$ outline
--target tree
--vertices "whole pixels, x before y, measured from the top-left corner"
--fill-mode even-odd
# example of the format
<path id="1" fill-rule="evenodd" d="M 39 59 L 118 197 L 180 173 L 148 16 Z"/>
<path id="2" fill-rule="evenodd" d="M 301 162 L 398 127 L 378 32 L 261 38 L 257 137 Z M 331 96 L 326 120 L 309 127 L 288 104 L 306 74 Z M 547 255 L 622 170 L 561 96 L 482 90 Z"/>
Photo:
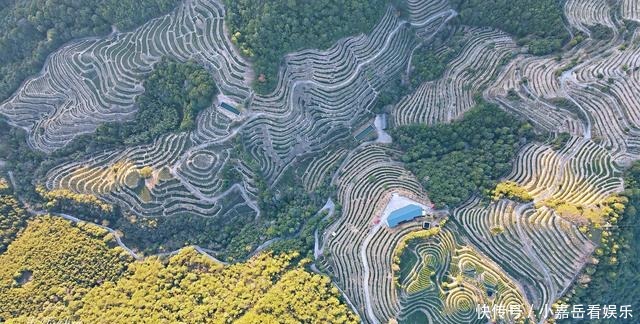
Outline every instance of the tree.
<path id="1" fill-rule="evenodd" d="M 141 169 L 140 168 L 139 174 L 143 179 L 147 179 L 151 177 L 153 172 L 153 168 L 149 166 L 146 166 Z"/>
<path id="2" fill-rule="evenodd" d="M 399 157 L 423 184 L 433 202 L 440 207 L 446 206 L 453 208 L 469 198 L 472 194 L 487 195 L 496 185 L 495 181 L 510 170 L 510 162 L 523 142 L 534 138 L 532 127 L 526 127 L 527 123 L 518 120 L 513 116 L 501 110 L 495 105 L 481 101 L 476 107 L 467 112 L 461 120 L 452 123 L 433 126 L 415 125 L 404 126 L 391 130 L 395 146 L 403 152 Z"/>

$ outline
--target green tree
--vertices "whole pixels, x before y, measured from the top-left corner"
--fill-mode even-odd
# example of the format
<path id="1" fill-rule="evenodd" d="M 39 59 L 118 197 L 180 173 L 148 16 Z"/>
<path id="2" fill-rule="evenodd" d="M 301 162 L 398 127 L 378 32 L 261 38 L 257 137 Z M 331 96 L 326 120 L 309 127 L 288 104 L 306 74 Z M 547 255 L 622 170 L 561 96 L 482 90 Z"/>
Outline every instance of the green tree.
<path id="1" fill-rule="evenodd" d="M 467 112 L 461 120 L 448 124 L 441 124 L 433 126 L 419 125 L 404 126 L 391 130 L 396 147 L 402 151 L 400 158 L 422 183 L 434 203 L 439 206 L 455 207 L 469 198 L 472 194 L 487 195 L 496 185 L 495 181 L 511 169 L 511 162 L 521 144 L 534 138 L 533 130 L 528 124 L 503 111 L 493 104 L 482 102 Z"/>

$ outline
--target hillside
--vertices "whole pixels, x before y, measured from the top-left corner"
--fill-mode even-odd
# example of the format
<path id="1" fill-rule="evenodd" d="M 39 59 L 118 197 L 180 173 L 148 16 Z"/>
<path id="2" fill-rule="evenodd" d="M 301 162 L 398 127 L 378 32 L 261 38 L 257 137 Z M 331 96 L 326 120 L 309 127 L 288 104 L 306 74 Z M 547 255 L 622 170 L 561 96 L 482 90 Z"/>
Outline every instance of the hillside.
<path id="1" fill-rule="evenodd" d="M 634 277 L 640 146 L 640 5 L 636 0 L 259 0 L 197 0 L 89 1 L 0 0 L 0 121 L 0 260 L 2 317 L 70 318 L 87 322 L 274 322 L 453 323 L 554 323 L 552 312 L 573 303 L 609 303 L 638 309 Z M 522 310 L 522 314 L 477 314 L 484 307 Z"/>
<path id="2" fill-rule="evenodd" d="M 275 255 L 266 252 L 246 262 L 226 266 L 210 259 L 192 248 L 185 248 L 167 258 L 150 257 L 137 262 L 116 244 L 108 232 L 89 223 L 77 224 L 52 216 L 41 216 L 31 220 L 26 228 L 0 257 L 0 302 L 3 306 L 0 317 L 4 321 L 19 323 L 28 319 L 126 323 L 137 322 L 175 322 L 224 323 L 230 320 L 249 323 L 276 319 L 287 322 L 318 320 L 335 323 L 356 323 L 358 318 L 340 299 L 339 293 L 327 277 L 307 272 L 303 266 L 308 261 L 300 260 L 295 253 Z"/>

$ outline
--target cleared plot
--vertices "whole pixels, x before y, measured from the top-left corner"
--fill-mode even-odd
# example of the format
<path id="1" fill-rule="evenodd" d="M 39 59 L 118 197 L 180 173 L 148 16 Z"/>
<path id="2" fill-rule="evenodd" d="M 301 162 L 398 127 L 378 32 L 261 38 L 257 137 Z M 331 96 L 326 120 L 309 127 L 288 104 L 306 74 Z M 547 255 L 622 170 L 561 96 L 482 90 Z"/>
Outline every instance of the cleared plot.
<path id="1" fill-rule="evenodd" d="M 310 193 L 323 184 L 338 167 L 340 161 L 346 156 L 346 150 L 342 149 L 335 151 L 329 151 L 325 154 L 317 157 L 312 160 L 307 167 L 302 177 L 305 187 Z"/>
<path id="2" fill-rule="evenodd" d="M 381 216 L 384 208 L 393 193 L 398 193 L 424 204 L 428 204 L 418 182 L 400 164 L 393 162 L 385 150 L 379 146 L 371 145 L 358 150 L 339 168 L 336 183 L 339 188 L 338 199 L 343 208 L 342 216 L 324 232 L 324 246 L 325 256 L 323 261 L 326 270 L 333 272 L 337 283 L 357 306 L 360 315 L 368 321 L 386 322 L 400 311 L 398 296 L 394 287 L 394 281 L 391 269 L 393 249 L 403 235 L 422 225 L 417 223 L 405 224 L 391 230 L 379 223 L 375 224 L 374 219 Z"/>
<path id="3" fill-rule="evenodd" d="M 257 218 L 260 214 L 256 202 L 256 176 L 247 163 L 230 157 L 230 147 L 241 140 L 269 184 L 276 184 L 282 175 L 300 158 L 319 156 L 336 142 L 348 140 L 356 127 L 371 118 L 370 108 L 380 90 L 405 67 L 416 41 L 412 30 L 390 10 L 370 34 L 343 39 L 326 51 L 306 50 L 288 55 L 280 75 L 278 89 L 266 96 L 250 96 L 245 85 L 248 81 L 247 68 L 228 47 L 228 41 L 222 33 L 223 11 L 216 2 L 201 0 L 186 3 L 171 15 L 153 21 L 131 34 L 123 34 L 111 39 L 93 41 L 92 46 L 67 49 L 69 57 L 60 56 L 60 63 L 48 66 L 75 68 L 72 58 L 85 58 L 92 69 L 103 69 L 92 75 L 113 85 L 115 89 L 72 87 L 74 96 L 93 89 L 95 98 L 102 98 L 112 93 L 131 105 L 139 88 L 135 88 L 140 75 L 136 69 L 151 68 L 151 64 L 165 55 L 174 55 L 183 60 L 193 58 L 208 66 L 215 65 L 219 70 L 212 70 L 223 95 L 244 106 L 241 115 L 234 121 L 212 107 L 202 112 L 198 118 L 196 130 L 188 134 L 171 134 L 159 138 L 152 144 L 108 152 L 58 166 L 47 173 L 46 184 L 49 189 L 68 188 L 78 192 L 93 193 L 140 216 L 153 217 L 192 215 L 207 217 L 231 217 L 239 210 L 253 209 Z M 307 186 L 316 186 L 325 180 L 336 162 L 319 157 L 319 161 L 309 167 Z M 221 171 L 230 168 L 238 170 L 242 179 L 231 186 L 224 186 Z M 422 30 L 434 33 L 444 21 L 435 17 L 444 17 L 452 13 L 434 12 L 424 20 L 437 21 Z M 48 72 L 33 80 L 33 84 L 49 85 L 55 77 L 71 73 L 65 70 L 58 73 Z M 136 59 L 121 69 L 111 69 L 112 58 L 131 57 Z M 195 30 L 191 38 L 173 38 L 191 27 Z M 140 168 L 149 167 L 153 170 L 149 178 L 140 179 Z M 85 110 L 76 112 L 79 117 L 93 120 L 94 112 Z M 69 111 L 76 111 L 81 106 L 75 102 L 66 104 Z M 124 46 L 126 38 L 141 46 L 135 48 Z M 193 39 L 201 39 L 204 49 L 200 50 Z M 111 113 L 124 105 L 108 106 Z M 131 87 L 117 82 L 127 79 Z M 207 29 L 204 35 L 198 34 L 202 28 Z M 100 65 L 92 60 L 104 60 Z M 131 61 L 119 59 L 123 64 Z M 193 57 L 189 49 L 194 49 Z"/>
<path id="4" fill-rule="evenodd" d="M 543 316 L 545 310 L 566 291 L 587 260 L 594 249 L 594 244 L 578 231 L 574 225 L 558 216 L 552 211 L 545 208 L 537 210 L 528 205 L 503 200 L 487 206 L 479 205 L 477 201 L 455 211 L 454 217 L 464 230 L 464 234 L 474 246 L 503 268 L 511 276 L 521 284 L 527 297 L 538 312 L 538 316 Z"/>
<path id="5" fill-rule="evenodd" d="M 589 38 L 556 58 L 518 56 L 499 77 L 497 81 L 485 91 L 484 95 L 530 120 L 537 126 L 552 132 L 565 132 L 592 139 L 609 151 L 617 162 L 626 164 L 640 156 L 640 104 L 640 94 L 637 90 L 640 86 L 640 46 L 632 40 L 638 35 L 633 29 L 619 28 L 623 23 L 618 17 L 631 15 L 638 5 L 624 2 L 619 6 L 610 6 L 605 0 L 568 1 L 565 10 L 573 27 L 590 32 L 587 28 L 599 24 L 613 28 L 613 36 L 603 40 Z"/>
<path id="6" fill-rule="evenodd" d="M 454 218 L 465 228 L 466 235 L 475 246 L 497 263 L 524 286 L 528 296 L 536 309 L 547 307 L 566 291 L 587 261 L 595 246 L 590 240 L 577 230 L 577 223 L 584 223 L 587 211 L 597 212 L 604 201 L 612 194 L 622 191 L 622 180 L 607 151 L 588 140 L 574 138 L 559 152 L 546 146 L 534 144 L 524 147 L 516 161 L 514 170 L 508 179 L 517 183 L 534 198 L 534 203 L 522 204 L 506 200 L 495 202 L 488 206 L 483 206 L 474 201 L 454 212 Z M 558 205 L 577 206 L 584 211 L 585 215 L 570 215 Z"/>
<path id="7" fill-rule="evenodd" d="M 236 120 L 211 108 L 200 114 L 195 132 L 162 136 L 151 144 L 107 152 L 53 168 L 45 178 L 48 189 L 67 188 L 77 192 L 94 194 L 143 217 L 165 217 L 185 215 L 219 218 L 261 214 L 255 203 L 257 177 L 247 163 L 232 159 L 231 146 L 240 140 L 269 183 L 274 184 L 301 159 L 309 162 L 303 171 L 306 188 L 317 188 L 333 173 L 344 215 L 323 234 L 325 256 L 316 261 L 322 269 L 330 272 L 366 321 L 385 322 L 392 318 L 407 319 L 425 314 L 437 322 L 466 322 L 491 288 L 498 303 L 529 303 L 538 310 L 562 295 L 593 250 L 593 244 L 544 201 L 561 200 L 568 204 L 592 207 L 623 187 L 613 160 L 640 157 L 638 80 L 639 50 L 635 44 L 623 51 L 615 39 L 611 48 L 591 52 L 599 43 L 588 40 L 561 58 L 518 56 L 508 63 L 520 49 L 508 35 L 492 29 L 466 28 L 467 44 L 441 79 L 423 84 L 395 107 L 392 117 L 395 125 L 446 122 L 459 117 L 474 105 L 473 95 L 487 86 L 484 96 L 532 120 L 539 127 L 556 132 L 566 130 L 575 136 L 561 152 L 542 145 L 528 145 L 521 153 L 509 178 L 531 193 L 539 207 L 502 200 L 483 207 L 473 200 L 452 214 L 461 229 L 447 230 L 433 242 L 415 247 L 416 264 L 405 278 L 403 292 L 396 289 L 392 267 L 394 246 L 422 224 L 411 222 L 390 230 L 374 222 L 394 192 L 429 203 L 418 181 L 399 163 L 393 161 L 386 147 L 364 144 L 350 152 L 335 150 L 335 143 L 343 143 L 372 117 L 371 109 L 380 91 L 407 66 L 419 39 L 429 39 L 453 14 L 444 1 L 408 1 L 409 25 L 390 9 L 370 34 L 343 39 L 327 50 L 305 50 L 287 55 L 274 92 L 265 96 L 252 95 L 246 85 L 252 76 L 249 68 L 233 51 L 223 31 L 224 9 L 213 0 L 189 0 L 171 14 L 152 21 L 133 32 L 104 39 L 81 40 L 67 45 L 51 56 L 42 74 L 28 81 L 0 110 L 13 124 L 29 130 L 31 145 L 48 152 L 63 146 L 78 134 L 92 132 L 99 123 L 133 117 L 135 97 L 143 91 L 140 80 L 162 56 L 184 60 L 193 59 L 208 67 L 224 95 L 245 106 Z M 601 0 L 571 1 L 567 7 L 575 25 L 607 22 Z M 220 172 L 231 165 L 243 178 L 229 187 L 224 187 Z M 623 1 L 623 15 L 637 14 L 637 4 Z M 560 107 L 552 99 L 562 97 L 576 107 Z M 151 168 L 150 176 L 142 174 L 145 167 Z"/>
<path id="8" fill-rule="evenodd" d="M 560 151 L 556 151 L 547 146 L 535 144 L 527 146 L 521 151 L 514 164 L 514 171 L 506 178 L 519 184 L 533 196 L 535 202 L 540 204 L 550 200 L 560 200 L 572 205 L 581 206 L 585 208 L 597 205 L 613 194 L 624 190 L 620 172 L 615 166 L 609 153 L 601 147 L 590 141 L 579 138 L 574 138 Z"/>
<path id="9" fill-rule="evenodd" d="M 279 86 L 276 91 L 268 96 L 254 96 L 251 108 L 259 115 L 248 122 L 242 133 L 244 140 L 255 159 L 260 162 L 262 171 L 270 182 L 275 182 L 282 173 L 302 154 L 316 154 L 324 151 L 328 144 L 350 137 L 352 128 L 363 124 L 370 116 L 370 106 L 374 103 L 377 93 L 395 75 L 402 70 L 408 61 L 409 53 L 415 44 L 410 29 L 405 25 L 390 10 L 370 35 L 344 39 L 326 51 L 307 50 L 289 55 L 285 58 L 286 65 L 280 74 Z"/>

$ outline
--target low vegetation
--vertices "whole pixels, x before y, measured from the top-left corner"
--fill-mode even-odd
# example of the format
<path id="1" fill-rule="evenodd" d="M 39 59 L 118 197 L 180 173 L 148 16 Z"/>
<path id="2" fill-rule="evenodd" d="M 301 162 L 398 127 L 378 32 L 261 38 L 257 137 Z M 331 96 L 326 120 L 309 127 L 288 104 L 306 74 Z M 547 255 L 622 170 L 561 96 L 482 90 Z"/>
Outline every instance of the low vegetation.
<path id="1" fill-rule="evenodd" d="M 500 183 L 499 183 L 493 191 L 492 196 L 493 200 L 498 200 L 504 198 L 510 199 L 515 201 L 524 202 L 529 202 L 533 200 L 533 198 L 526 189 L 520 186 L 516 183 L 512 181 L 505 181 Z"/>
<path id="2" fill-rule="evenodd" d="M 584 206 L 580 204 L 576 204 L 560 199 L 547 199 L 536 203 L 536 208 L 539 208 L 543 206 L 553 209 L 562 217 L 575 223 L 585 225 L 590 223 L 593 224 L 602 225 L 606 222 L 612 219 L 617 219 L 618 215 L 624 210 L 624 206 L 627 202 L 626 198 L 622 196 L 612 196 L 594 206 Z"/>
<path id="3" fill-rule="evenodd" d="M 408 246 L 417 241 L 427 239 L 436 235 L 440 233 L 440 227 L 436 227 L 428 229 L 412 232 L 402 237 L 401 241 L 397 245 L 394 250 L 392 270 L 396 273 L 400 271 L 401 267 L 401 262 L 403 254 Z"/>

